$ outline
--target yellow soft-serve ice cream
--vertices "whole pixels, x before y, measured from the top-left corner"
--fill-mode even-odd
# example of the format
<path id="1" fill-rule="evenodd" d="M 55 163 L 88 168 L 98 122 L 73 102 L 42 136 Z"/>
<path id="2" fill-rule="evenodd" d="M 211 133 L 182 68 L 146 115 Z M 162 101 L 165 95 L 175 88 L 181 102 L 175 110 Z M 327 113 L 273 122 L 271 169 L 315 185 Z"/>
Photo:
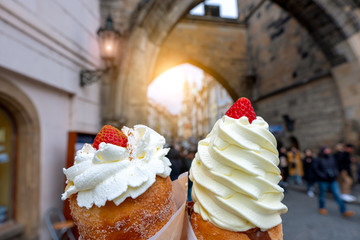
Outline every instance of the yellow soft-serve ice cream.
<path id="1" fill-rule="evenodd" d="M 266 231 L 282 224 L 280 214 L 287 212 L 287 207 L 281 203 L 283 196 L 283 189 L 277 184 L 281 179 L 280 171 L 277 166 L 279 162 L 275 136 L 270 133 L 268 124 L 260 117 L 256 117 L 249 100 L 245 98 L 241 98 L 230 108 L 226 115 L 217 121 L 209 135 L 198 144 L 198 150 L 190 170 L 190 180 L 193 181 L 192 196 L 194 203 L 194 212 L 200 215 L 204 221 L 208 221 L 218 228 L 234 232 L 245 232 L 255 228 L 261 231 Z M 280 239 L 278 238 L 258 238 L 262 239 Z"/>

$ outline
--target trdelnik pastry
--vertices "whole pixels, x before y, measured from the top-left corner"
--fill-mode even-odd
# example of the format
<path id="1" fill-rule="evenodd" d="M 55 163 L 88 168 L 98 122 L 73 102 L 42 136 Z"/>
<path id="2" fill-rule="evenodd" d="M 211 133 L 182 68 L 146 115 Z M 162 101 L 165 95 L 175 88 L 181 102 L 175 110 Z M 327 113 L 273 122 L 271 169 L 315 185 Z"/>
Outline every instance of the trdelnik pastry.
<path id="1" fill-rule="evenodd" d="M 71 167 L 64 170 L 68 184 L 62 197 L 63 201 L 69 197 L 71 214 L 79 230 L 82 239 L 148 239 L 164 226 L 176 210 L 175 203 L 172 194 L 172 184 L 169 176 L 171 171 L 170 162 L 165 156 L 169 149 L 163 148 L 166 139 L 153 130 L 143 125 L 137 125 L 133 128 L 123 127 L 122 131 L 106 124 L 100 131 L 94 141 L 93 145 L 85 144 L 83 148 L 76 153 L 75 164 Z"/>
<path id="2" fill-rule="evenodd" d="M 193 181 L 192 196 L 194 203 L 194 211 L 191 215 L 191 223 L 198 239 L 274 239 L 279 240 L 283 239 L 282 232 L 282 221 L 280 215 L 287 212 L 287 207 L 281 203 L 283 196 L 283 190 L 278 184 L 281 178 L 280 172 L 277 166 L 279 161 L 275 138 L 269 131 L 269 125 L 260 117 L 256 117 L 249 99 L 241 98 L 227 111 L 226 115 L 217 121 L 209 135 L 198 144 L 198 150 L 190 170 L 190 180 Z"/>

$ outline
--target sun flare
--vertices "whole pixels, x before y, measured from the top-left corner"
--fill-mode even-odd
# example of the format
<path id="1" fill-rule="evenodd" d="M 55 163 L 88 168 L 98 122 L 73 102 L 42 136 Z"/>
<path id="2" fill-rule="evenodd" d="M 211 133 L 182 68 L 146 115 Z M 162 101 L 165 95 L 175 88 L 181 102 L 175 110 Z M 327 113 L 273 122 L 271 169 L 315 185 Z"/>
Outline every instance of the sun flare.
<path id="1" fill-rule="evenodd" d="M 182 64 L 166 71 L 157 77 L 149 86 L 147 95 L 151 99 L 165 106 L 171 113 L 175 114 L 179 113 L 181 104 L 183 97 L 183 92 L 184 82 L 188 81 L 190 85 L 201 89 L 202 81 L 204 74 L 202 70 L 190 64 Z"/>

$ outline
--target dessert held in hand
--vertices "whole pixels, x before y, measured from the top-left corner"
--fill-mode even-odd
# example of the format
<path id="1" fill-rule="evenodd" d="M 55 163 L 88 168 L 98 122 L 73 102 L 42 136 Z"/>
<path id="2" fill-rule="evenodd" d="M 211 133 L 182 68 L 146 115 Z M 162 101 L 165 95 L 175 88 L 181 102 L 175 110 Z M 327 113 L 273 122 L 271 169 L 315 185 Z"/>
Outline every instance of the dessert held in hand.
<path id="1" fill-rule="evenodd" d="M 192 196 L 194 204 L 190 219 L 195 235 L 199 240 L 204 239 L 208 240 L 215 239 L 266 239 L 279 240 L 283 239 L 281 214 L 287 212 L 287 207 L 281 203 L 283 196 L 283 190 L 278 184 L 281 178 L 280 171 L 277 166 L 279 162 L 275 138 L 269 131 L 269 126 L 260 116 L 256 117 L 250 101 L 246 98 L 240 98 L 227 112 L 223 117 L 216 122 L 212 130 L 205 139 L 199 142 L 198 150 L 190 170 L 190 180 L 193 181 Z"/>
<path id="2" fill-rule="evenodd" d="M 62 196 L 63 201 L 69 197 L 71 214 L 82 238 L 83 239 L 148 239 L 161 229 L 168 221 L 177 209 L 172 194 L 172 183 L 169 177 L 171 171 L 170 162 L 165 156 L 169 149 L 163 148 L 165 141 L 164 137 L 144 125 L 137 125 L 133 128 L 123 127 L 121 131 L 111 126 L 105 125 L 95 138 L 93 145 L 85 144 L 83 148 L 76 153 L 75 165 L 63 171 L 67 178 L 67 186 Z"/>

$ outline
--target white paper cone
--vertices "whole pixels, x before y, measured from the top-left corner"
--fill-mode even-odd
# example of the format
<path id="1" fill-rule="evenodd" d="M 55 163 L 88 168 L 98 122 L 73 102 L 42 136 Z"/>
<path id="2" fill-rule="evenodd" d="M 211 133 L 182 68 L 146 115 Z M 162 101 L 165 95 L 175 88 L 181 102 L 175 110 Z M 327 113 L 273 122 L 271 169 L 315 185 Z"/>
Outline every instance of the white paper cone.
<path id="1" fill-rule="evenodd" d="M 173 194 L 176 204 L 177 210 L 176 212 L 162 229 L 148 240 L 186 240 L 186 230 L 187 226 L 186 223 L 187 217 L 186 208 L 187 192 L 188 174 L 187 172 L 180 175 L 177 180 L 173 181 Z"/>

